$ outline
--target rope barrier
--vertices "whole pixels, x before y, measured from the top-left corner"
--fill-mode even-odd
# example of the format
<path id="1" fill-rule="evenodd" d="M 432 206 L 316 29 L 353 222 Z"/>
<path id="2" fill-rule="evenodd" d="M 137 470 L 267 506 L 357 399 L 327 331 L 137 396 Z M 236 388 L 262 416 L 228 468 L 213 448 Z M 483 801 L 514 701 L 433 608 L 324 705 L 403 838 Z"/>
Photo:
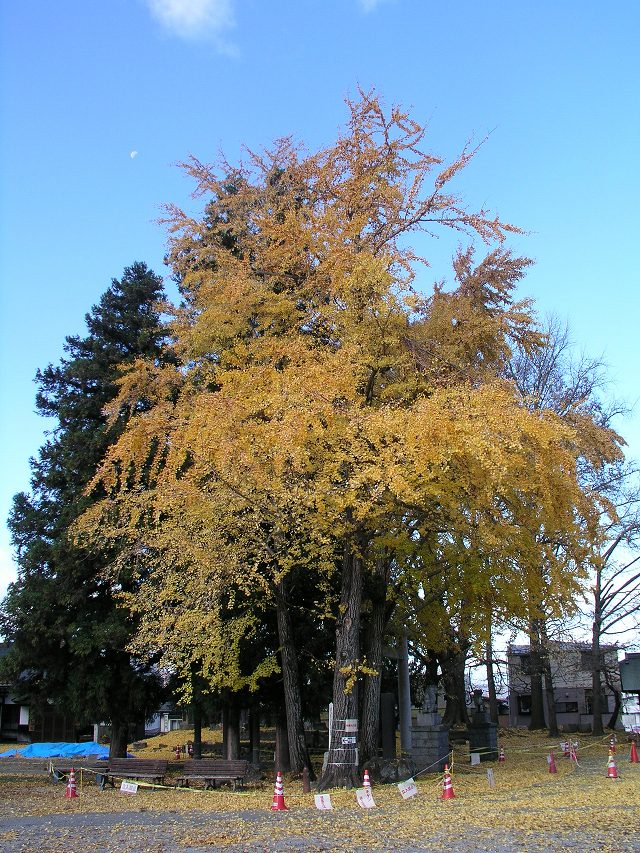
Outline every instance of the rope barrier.
<path id="1" fill-rule="evenodd" d="M 106 776 L 133 784 L 140 788 L 175 791 L 187 791 L 193 793 L 216 793 L 216 789 L 198 788 L 191 788 L 185 785 L 168 785 L 123 777 L 108 773 L 108 763 L 103 770 L 81 765 L 76 769 L 79 774 L 79 787 L 82 792 L 84 781 L 84 772 L 96 776 Z M 449 773 L 453 776 L 454 772 L 470 775 L 476 775 L 476 765 L 467 766 L 463 759 L 469 754 L 462 748 L 454 746 L 451 750 L 415 773 L 411 778 L 416 778 L 431 771 L 440 772 L 439 768 L 444 763 L 448 765 Z M 551 749 L 557 748 L 562 750 L 567 741 L 570 745 L 571 753 L 579 748 L 581 753 L 609 746 L 609 737 L 605 735 L 597 741 L 581 745 L 568 739 L 553 745 L 522 748 L 509 747 L 509 753 L 537 760 L 537 756 L 547 755 Z M 56 769 L 53 761 L 49 761 L 48 772 L 57 781 L 68 781 L 69 774 Z M 483 747 L 473 750 L 473 754 L 484 755 L 490 753 L 494 756 L 498 748 Z M 576 755 L 571 761 L 570 773 L 575 773 L 578 769 L 585 770 L 578 760 Z M 438 776 L 428 787 L 441 788 L 444 784 L 443 779 Z M 483 773 L 485 769 L 477 765 L 478 773 Z M 458 783 L 465 787 L 465 781 L 458 778 Z"/>
<path id="2" fill-rule="evenodd" d="M 415 779 L 418 776 L 426 772 L 434 767 L 438 767 L 441 763 L 445 762 L 450 765 L 450 771 L 453 772 L 453 751 L 450 751 L 443 756 L 439 758 L 434 762 L 417 772 L 411 777 Z"/>
<path id="3" fill-rule="evenodd" d="M 135 784 L 139 787 L 158 789 L 164 790 L 185 791 L 193 793 L 216 793 L 216 789 L 196 788 L 190 788 L 189 786 L 173 785 L 167 785 L 143 781 L 108 773 L 108 767 L 105 767 L 103 772 L 94 768 L 88 768 L 79 766 L 78 771 L 80 774 L 80 788 L 82 791 L 83 779 L 83 773 L 90 773 L 96 776 L 109 776 L 122 782 L 127 782 Z M 58 777 L 57 781 L 68 781 L 69 774 L 58 771 L 54 767 L 53 762 L 49 762 L 49 775 L 56 773 Z"/>

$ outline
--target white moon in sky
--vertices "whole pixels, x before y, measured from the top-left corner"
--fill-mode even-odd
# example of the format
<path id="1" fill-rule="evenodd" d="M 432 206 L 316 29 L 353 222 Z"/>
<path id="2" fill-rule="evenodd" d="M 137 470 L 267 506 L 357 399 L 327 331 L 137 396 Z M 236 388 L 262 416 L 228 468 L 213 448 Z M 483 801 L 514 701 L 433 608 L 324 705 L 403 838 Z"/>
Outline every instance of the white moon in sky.
<path id="1" fill-rule="evenodd" d="M 134 150 L 130 152 L 130 156 L 132 160 L 133 159 L 137 156 L 138 152 L 137 150 Z"/>

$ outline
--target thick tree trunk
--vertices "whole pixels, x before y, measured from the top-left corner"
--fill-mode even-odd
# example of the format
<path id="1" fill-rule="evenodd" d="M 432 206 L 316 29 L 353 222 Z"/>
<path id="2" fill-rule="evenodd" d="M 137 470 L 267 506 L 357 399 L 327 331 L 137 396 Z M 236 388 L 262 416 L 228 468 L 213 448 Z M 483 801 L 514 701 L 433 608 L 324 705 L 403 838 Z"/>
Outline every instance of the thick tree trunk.
<path id="1" fill-rule="evenodd" d="M 128 721 L 116 720 L 111 721 L 111 734 L 109 752 L 109 758 L 126 758 L 127 752 L 129 729 L 129 725 Z"/>
<path id="2" fill-rule="evenodd" d="M 540 625 L 541 651 L 541 663 L 544 680 L 544 687 L 547 711 L 548 731 L 549 737 L 554 738 L 559 737 L 554 690 L 553 679 L 550 662 L 549 647 L 549 642 L 544 621 L 541 620 Z"/>
<path id="3" fill-rule="evenodd" d="M 440 655 L 439 659 L 442 671 L 442 680 L 445 696 L 446 705 L 443 720 L 443 724 L 450 726 L 463 725 L 469 725 L 469 718 L 466 701 L 465 670 L 467 651 L 466 647 L 460 645 Z"/>
<path id="4" fill-rule="evenodd" d="M 387 583 L 387 567 L 385 561 L 377 560 L 375 574 L 371 577 L 367 591 L 371 599 L 371 614 L 365 626 L 363 636 L 363 648 L 367 666 L 375 671 L 376 675 L 366 675 L 363 680 L 360 737 L 360 764 L 377 757 L 380 740 L 380 696 L 382 676 L 382 659 L 384 631 L 388 616 L 386 599 Z"/>
<path id="5" fill-rule="evenodd" d="M 288 730 L 286 713 L 280 707 L 276 713 L 275 759 L 275 763 L 276 771 L 283 773 L 288 773 L 291 769 Z"/>
<path id="6" fill-rule="evenodd" d="M 199 662 L 194 662 L 191 667 L 192 712 L 193 718 L 194 735 L 193 744 L 193 758 L 197 760 L 202 758 L 202 714 L 201 705 L 200 678 L 198 674 L 198 668 Z"/>
<path id="7" fill-rule="evenodd" d="M 542 663 L 540 643 L 539 620 L 535 619 L 530 622 L 529 632 L 530 642 L 530 672 L 531 694 L 531 717 L 529 725 L 529 730 L 545 729 L 546 725 L 544 710 L 542 668 Z"/>
<path id="8" fill-rule="evenodd" d="M 596 603 L 596 611 L 592 629 L 592 712 L 593 716 L 592 729 L 592 733 L 597 736 L 604 736 L 602 720 L 602 715 L 604 711 L 602 704 L 602 666 L 600 645 L 599 614 L 598 608 Z"/>
<path id="9" fill-rule="evenodd" d="M 412 743 L 411 729 L 412 731 L 411 696 L 409 662 L 408 636 L 405 628 L 402 633 L 399 644 L 398 667 L 398 702 L 400 726 L 400 745 L 402 754 L 410 754 Z"/>
<path id="10" fill-rule="evenodd" d="M 193 748 L 193 758 L 197 760 L 202 758 L 202 711 L 198 700 L 196 699 L 193 703 L 192 707 L 194 731 Z"/>
<path id="11" fill-rule="evenodd" d="M 285 580 L 283 578 L 277 586 L 276 598 L 277 619 L 282 669 L 285 708 L 287 723 L 290 763 L 291 770 L 300 774 L 305 766 L 309 769 L 310 779 L 314 780 L 315 776 L 306 744 L 302 709 L 297 652 L 295 646 L 294 633 Z"/>
<path id="12" fill-rule="evenodd" d="M 493 663 L 493 649 L 491 627 L 489 629 L 489 636 L 486 647 L 486 673 L 488 689 L 490 721 L 498 725 L 498 706 L 496 693 L 494 672 Z"/>
<path id="13" fill-rule="evenodd" d="M 350 543 L 346 542 L 344 550 L 340 603 L 336 629 L 336 660 L 333 685 L 333 727 L 327 765 L 318 783 L 318 791 L 334 787 L 357 787 L 360 783 L 354 750 L 351 745 L 342 743 L 345 736 L 345 720 L 358 719 L 357 673 L 354 669 L 359 665 L 360 647 L 359 638 L 363 583 L 363 569 L 361 553 L 355 554 Z M 347 737 L 358 734 L 350 732 Z"/>
<path id="14" fill-rule="evenodd" d="M 249 724 L 250 728 L 250 741 L 251 761 L 255 768 L 260 766 L 260 742 L 261 738 L 260 727 L 260 711 L 259 706 L 255 705 L 250 708 Z"/>
<path id="15" fill-rule="evenodd" d="M 228 710 L 229 708 L 227 699 L 223 697 L 221 714 L 222 736 L 222 757 L 225 758 L 227 754 L 228 730 L 228 719 L 229 715 Z"/>
<path id="16" fill-rule="evenodd" d="M 237 696 L 231 695 L 227 703 L 226 724 L 226 731 L 223 736 L 225 751 L 224 757 L 232 760 L 240 758 L 240 710 Z"/>

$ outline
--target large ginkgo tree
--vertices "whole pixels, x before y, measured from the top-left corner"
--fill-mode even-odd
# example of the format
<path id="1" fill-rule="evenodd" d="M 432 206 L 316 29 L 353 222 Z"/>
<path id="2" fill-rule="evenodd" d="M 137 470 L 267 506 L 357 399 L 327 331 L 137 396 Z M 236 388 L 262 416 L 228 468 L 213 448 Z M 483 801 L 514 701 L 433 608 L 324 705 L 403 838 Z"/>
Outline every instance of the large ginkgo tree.
<path id="1" fill-rule="evenodd" d="M 528 264 L 502 246 L 513 227 L 482 210 L 471 211 L 450 188 L 473 154 L 467 150 L 449 165 L 424 150 L 425 130 L 400 108 L 385 110 L 376 96 L 362 93 L 349 107 L 348 125 L 332 145 L 310 154 L 287 138 L 241 165 L 186 163 L 207 206 L 201 219 L 170 208 L 170 257 L 184 298 L 170 322 L 179 368 L 138 362 L 123 380 L 118 406 L 142 393 L 155 404 L 135 418 L 107 456 L 95 482 L 108 496 L 85 516 L 81 536 L 112 536 L 140 553 L 139 586 L 128 598 L 141 620 L 139 643 L 157 647 L 174 669 L 195 663 L 214 689 L 253 689 L 277 667 L 282 668 L 292 764 L 298 770 L 307 762 L 300 699 L 300 673 L 290 619 L 290 578 L 304 576 L 317 590 L 314 618 L 334 623 L 333 698 L 335 731 L 350 734 L 332 739 L 320 789 L 359 781 L 353 736 L 372 747 L 378 729 L 382 620 L 371 619 L 371 607 L 405 607 L 400 588 L 420 599 L 437 589 L 441 606 L 433 609 L 434 619 L 464 620 L 468 632 L 487 620 L 473 608 L 491 594 L 505 608 L 522 606 L 519 593 L 540 549 L 522 518 L 563 534 L 563 543 L 582 556 L 589 549 L 590 523 L 597 518 L 597 494 L 584 495 L 576 479 L 577 431 L 550 412 L 530 412 L 503 373 L 513 343 L 526 350 L 543 344 L 526 302 L 515 303 L 512 295 Z M 424 283 L 428 237 L 448 229 L 470 244 L 455 255 L 452 290 Z M 259 642 L 264 608 L 278 611 L 279 657 Z M 364 655 L 361 633 L 365 599 L 370 635 Z M 605 435 L 600 451 L 615 456 L 614 438 Z M 449 572 L 453 546 L 468 554 Z M 486 255 L 477 262 L 472 242 L 487 245 Z"/>

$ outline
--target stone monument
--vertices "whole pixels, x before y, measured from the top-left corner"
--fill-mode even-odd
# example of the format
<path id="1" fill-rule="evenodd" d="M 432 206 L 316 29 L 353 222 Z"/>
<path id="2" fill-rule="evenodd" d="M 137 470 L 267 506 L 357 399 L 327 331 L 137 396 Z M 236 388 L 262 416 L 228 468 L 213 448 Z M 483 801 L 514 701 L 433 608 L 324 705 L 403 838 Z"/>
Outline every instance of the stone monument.
<path id="1" fill-rule="evenodd" d="M 448 762 L 449 744 L 449 727 L 442 725 L 442 719 L 437 711 L 437 685 L 428 685 L 425 689 L 422 707 L 417 713 L 416 721 L 412 728 L 412 734 L 411 757 L 418 771 L 430 766 L 431 772 L 444 771 L 444 765 Z"/>
<path id="2" fill-rule="evenodd" d="M 468 728 L 469 736 L 469 747 L 471 755 L 478 754 L 480 761 L 494 761 L 498 760 L 497 737 L 497 725 L 491 721 L 487 712 L 481 690 L 474 690 L 474 712 L 471 723 Z"/>

